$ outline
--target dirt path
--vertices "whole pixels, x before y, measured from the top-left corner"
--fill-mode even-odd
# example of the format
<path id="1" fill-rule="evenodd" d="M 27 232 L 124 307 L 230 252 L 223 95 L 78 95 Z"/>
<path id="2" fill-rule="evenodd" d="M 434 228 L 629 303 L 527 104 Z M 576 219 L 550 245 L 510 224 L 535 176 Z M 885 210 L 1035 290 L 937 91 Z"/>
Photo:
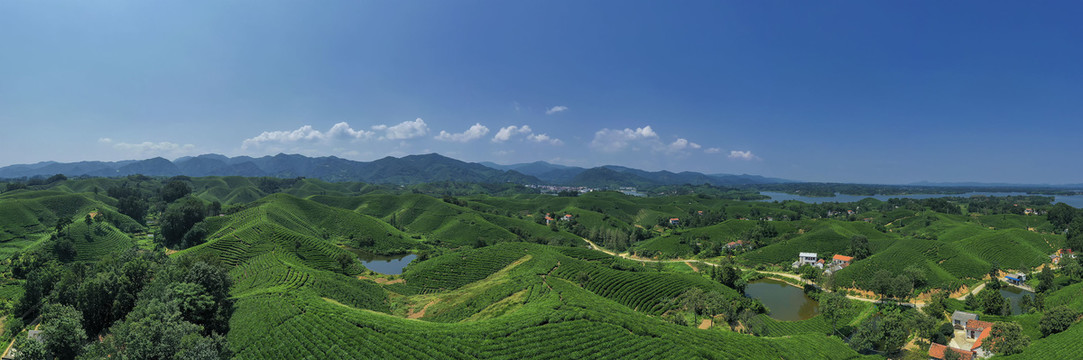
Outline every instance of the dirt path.
<path id="1" fill-rule="evenodd" d="M 701 323 L 698 325 L 698 329 L 708 329 L 713 325 L 713 321 L 712 320 L 708 318 L 709 319 L 703 319 Z"/>
<path id="2" fill-rule="evenodd" d="M 699 269 L 695 266 L 693 265 L 691 261 L 686 261 L 685 264 L 689 266 L 694 272 L 699 272 Z"/>
<path id="3" fill-rule="evenodd" d="M 427 309 L 432 305 L 436 304 L 440 299 L 435 299 L 427 303 L 418 313 L 413 313 L 412 308 L 408 312 L 406 317 L 409 319 L 418 319 L 422 318 L 425 314 Z"/>
<path id="4" fill-rule="evenodd" d="M 361 280 L 370 280 L 375 282 L 379 284 L 386 285 L 402 283 L 405 283 L 405 279 L 401 278 L 395 279 L 390 279 L 379 277 L 369 277 L 362 275 L 356 277 Z"/>

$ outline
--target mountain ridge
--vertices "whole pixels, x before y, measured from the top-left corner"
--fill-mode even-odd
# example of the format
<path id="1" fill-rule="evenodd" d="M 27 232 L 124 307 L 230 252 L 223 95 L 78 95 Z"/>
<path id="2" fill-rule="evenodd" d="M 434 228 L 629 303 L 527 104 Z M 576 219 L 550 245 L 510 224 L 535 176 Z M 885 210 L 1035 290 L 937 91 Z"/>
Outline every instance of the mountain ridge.
<path id="1" fill-rule="evenodd" d="M 260 157 L 241 156 L 229 157 L 219 154 L 208 154 L 181 157 L 172 161 L 159 157 L 141 160 L 60 162 L 51 161 L 0 167 L 0 178 L 26 178 L 62 174 L 70 176 L 114 177 L 141 174 L 151 176 L 230 176 L 291 178 L 296 177 L 316 178 L 326 181 L 356 181 L 372 183 L 413 184 L 449 181 L 480 183 L 503 183 L 564 185 L 598 187 L 635 186 L 656 186 L 690 184 L 733 185 L 795 182 L 790 180 L 771 178 L 755 175 L 705 174 L 694 172 L 649 171 L 614 165 L 608 165 L 590 168 L 553 164 L 543 161 L 519 164 L 501 165 L 490 162 L 466 162 L 435 153 L 410 155 L 397 158 L 390 156 L 368 162 L 350 160 L 332 156 L 312 157 L 296 154 L 279 154 Z"/>

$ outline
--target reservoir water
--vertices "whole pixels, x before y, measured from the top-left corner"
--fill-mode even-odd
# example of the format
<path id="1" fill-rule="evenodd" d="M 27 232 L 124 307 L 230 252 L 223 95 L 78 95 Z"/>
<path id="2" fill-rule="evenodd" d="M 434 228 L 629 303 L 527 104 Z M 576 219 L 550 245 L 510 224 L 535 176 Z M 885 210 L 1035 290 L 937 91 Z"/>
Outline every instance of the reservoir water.
<path id="1" fill-rule="evenodd" d="M 1028 194 L 1021 192 L 970 192 L 958 194 L 918 194 L 896 195 L 874 195 L 870 196 L 838 194 L 832 197 L 818 197 L 806 196 L 777 192 L 765 192 L 760 192 L 761 195 L 769 196 L 770 199 L 761 201 L 778 201 L 795 200 L 807 203 L 811 203 L 838 202 L 842 203 L 849 202 L 856 202 L 866 198 L 872 198 L 883 201 L 894 198 L 924 199 L 946 197 L 994 196 L 1023 196 Z M 1036 195 L 1039 196 L 1050 196 L 1054 197 L 1054 203 L 1061 202 L 1076 208 L 1083 208 L 1083 195 Z"/>
<path id="2" fill-rule="evenodd" d="M 818 314 L 818 302 L 807 296 L 802 289 L 779 280 L 765 278 L 750 282 L 746 287 L 745 292 L 746 296 L 760 300 L 769 310 L 769 316 L 777 320 L 790 321 L 805 320 Z"/>
<path id="3" fill-rule="evenodd" d="M 412 261 L 418 257 L 414 254 L 384 255 L 370 253 L 358 250 L 353 252 L 361 259 L 363 265 L 370 270 L 381 274 L 390 275 L 397 275 L 401 274 L 403 269 Z"/>
<path id="4" fill-rule="evenodd" d="M 1020 302 L 1023 296 L 1034 296 L 1034 293 L 1025 290 L 1017 287 L 1005 285 L 999 290 L 1000 294 L 1009 300 L 1011 307 L 1011 314 L 1016 315 L 1021 314 Z"/>

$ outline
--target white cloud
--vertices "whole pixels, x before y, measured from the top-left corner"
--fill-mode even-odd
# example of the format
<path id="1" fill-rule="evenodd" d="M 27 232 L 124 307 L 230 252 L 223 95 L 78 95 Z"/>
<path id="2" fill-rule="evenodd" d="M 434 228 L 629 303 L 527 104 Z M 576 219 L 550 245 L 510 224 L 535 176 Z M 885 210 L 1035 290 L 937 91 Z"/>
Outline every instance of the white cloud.
<path id="1" fill-rule="evenodd" d="M 720 148 L 708 148 L 704 150 L 704 153 L 712 154 L 719 153 L 722 151 Z"/>
<path id="2" fill-rule="evenodd" d="M 467 142 L 481 138 L 489 132 L 489 128 L 478 123 L 477 123 L 462 133 L 449 133 L 445 131 L 441 131 L 439 135 L 435 136 L 434 138 L 442 141 Z"/>
<path id="3" fill-rule="evenodd" d="M 340 141 L 348 140 L 353 141 L 367 140 L 376 137 L 378 133 L 382 134 L 378 139 L 394 139 L 394 140 L 415 138 L 427 134 L 428 128 L 421 118 L 411 121 L 407 121 L 393 126 L 383 125 L 372 126 L 373 131 L 352 128 L 347 122 L 341 122 L 333 125 L 328 131 L 324 132 L 317 130 L 311 125 L 306 125 L 294 130 L 265 131 L 254 137 L 246 139 L 242 142 L 242 150 L 270 144 L 289 144 Z"/>
<path id="4" fill-rule="evenodd" d="M 591 143 L 590 147 L 606 152 L 617 152 L 637 143 L 644 142 L 650 145 L 654 145 L 658 143 L 658 136 L 649 125 L 633 130 L 628 128 L 621 130 L 615 130 L 606 128 L 598 131 Z"/>
<path id="5" fill-rule="evenodd" d="M 546 134 L 531 134 L 527 136 L 528 140 L 535 142 L 544 143 L 548 143 L 552 145 L 561 145 L 564 143 L 560 139 L 552 138 Z"/>
<path id="6" fill-rule="evenodd" d="M 321 132 L 315 129 L 310 125 L 306 125 L 292 131 L 266 131 L 255 137 L 247 139 L 242 142 L 242 149 L 259 146 L 265 143 L 293 143 L 303 141 L 317 141 L 323 139 L 325 135 Z"/>
<path id="7" fill-rule="evenodd" d="M 406 121 L 396 125 L 391 126 L 383 125 L 376 125 L 371 128 L 377 131 L 384 131 L 385 135 L 381 136 L 381 139 L 389 139 L 393 140 L 408 139 L 424 136 L 428 133 L 428 126 L 420 117 L 413 121 Z"/>
<path id="8" fill-rule="evenodd" d="M 755 160 L 760 158 L 755 155 L 750 151 L 746 151 L 732 150 L 728 156 L 730 159 L 747 160 Z"/>
<path id="9" fill-rule="evenodd" d="M 98 141 L 99 143 L 108 144 L 113 142 L 114 141 L 110 138 L 108 138 L 102 137 L 104 138 L 99 138 Z"/>
<path id="10" fill-rule="evenodd" d="M 684 150 L 689 148 L 692 149 L 698 149 L 702 147 L 700 145 L 683 138 L 678 138 L 678 139 L 669 145 L 668 145 L 666 150 L 669 152 L 676 152 Z"/>
<path id="11" fill-rule="evenodd" d="M 369 131 L 352 129 L 349 124 L 345 122 L 341 122 L 334 125 L 324 138 L 333 139 L 349 139 L 360 140 L 367 139 L 373 136 L 376 133 Z"/>
<path id="12" fill-rule="evenodd" d="M 194 144 L 178 144 L 170 142 L 158 142 L 156 143 L 147 141 L 140 143 L 126 143 L 122 142 L 113 144 L 114 148 L 128 153 L 143 156 L 174 156 L 185 155 L 193 153 L 195 149 Z M 98 142 L 107 143 L 112 143 L 112 139 L 104 138 Z"/>
<path id="13" fill-rule="evenodd" d="M 515 135 L 522 134 L 527 134 L 532 132 L 532 129 L 528 125 L 518 126 L 512 126 L 504 127 L 499 130 L 498 131 L 492 140 L 494 142 L 504 142 L 508 140 Z"/>
<path id="14" fill-rule="evenodd" d="M 546 115 L 550 115 L 568 110 L 569 108 L 565 106 L 563 106 L 557 105 L 559 106 L 554 106 L 546 111 Z"/>

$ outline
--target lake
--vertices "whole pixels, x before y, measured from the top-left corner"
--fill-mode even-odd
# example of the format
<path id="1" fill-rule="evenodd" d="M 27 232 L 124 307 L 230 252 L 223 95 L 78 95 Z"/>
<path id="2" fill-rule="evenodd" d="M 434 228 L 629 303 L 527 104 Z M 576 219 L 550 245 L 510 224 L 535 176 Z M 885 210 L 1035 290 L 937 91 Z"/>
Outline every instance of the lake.
<path id="1" fill-rule="evenodd" d="M 745 296 L 760 300 L 769 310 L 769 316 L 777 320 L 790 321 L 805 320 L 818 314 L 818 302 L 807 296 L 802 289 L 779 280 L 764 278 L 750 282 L 746 287 Z"/>
<path id="2" fill-rule="evenodd" d="M 375 254 L 359 250 L 353 251 L 361 260 L 363 265 L 370 270 L 381 274 L 390 275 L 398 275 L 402 273 L 402 269 L 406 267 L 410 262 L 417 258 L 417 255 L 413 254 L 385 255 Z"/>
<path id="3" fill-rule="evenodd" d="M 883 201 L 894 198 L 924 199 L 946 197 L 994 196 L 1024 196 L 1029 194 L 1021 192 L 970 192 L 958 194 L 918 194 L 896 195 L 874 195 L 870 196 L 838 194 L 832 197 L 816 197 L 806 196 L 777 192 L 760 192 L 761 195 L 769 196 L 770 199 L 760 201 L 779 201 L 794 200 L 808 203 L 841 202 L 839 203 L 856 202 L 866 198 L 872 198 Z M 1039 196 L 1050 196 L 1054 197 L 1054 203 L 1061 202 L 1073 207 L 1079 208 L 1083 208 L 1083 195 L 1036 195 Z"/>
<path id="4" fill-rule="evenodd" d="M 1033 296 L 1033 293 L 1020 288 L 1012 286 L 1005 285 L 1000 288 L 1000 294 L 1009 300 L 1011 307 L 1011 314 L 1016 315 L 1021 314 L 1020 302 L 1023 296 Z"/>

